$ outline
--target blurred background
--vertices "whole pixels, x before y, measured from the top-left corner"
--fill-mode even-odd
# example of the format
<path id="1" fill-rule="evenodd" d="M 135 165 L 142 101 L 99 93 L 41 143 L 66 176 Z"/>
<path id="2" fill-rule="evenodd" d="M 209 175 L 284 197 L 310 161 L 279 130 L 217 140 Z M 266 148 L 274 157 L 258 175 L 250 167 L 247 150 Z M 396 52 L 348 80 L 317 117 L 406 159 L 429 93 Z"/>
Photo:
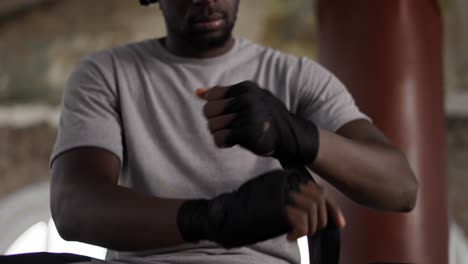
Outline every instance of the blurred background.
<path id="1" fill-rule="evenodd" d="M 59 107 L 63 89 L 70 72 L 81 57 L 93 51 L 144 39 L 164 36 L 165 30 L 161 12 L 157 5 L 151 8 L 141 8 L 136 0 L 1 0 L 0 5 L 0 254 L 8 254 L 37 251 L 70 252 L 89 255 L 99 258 L 104 258 L 104 249 L 73 243 L 66 243 L 60 239 L 50 218 L 48 199 L 48 158 L 54 143 L 59 115 Z M 442 0 L 441 4 L 444 16 L 445 38 L 445 91 L 448 198 L 451 222 L 455 224 L 456 236 L 462 241 L 468 230 L 468 137 L 468 0 Z M 242 0 L 236 34 L 262 44 L 295 54 L 308 56 L 315 59 L 317 55 L 316 24 L 315 6 L 312 0 Z M 466 251 L 466 244 L 460 242 L 459 247 Z"/>

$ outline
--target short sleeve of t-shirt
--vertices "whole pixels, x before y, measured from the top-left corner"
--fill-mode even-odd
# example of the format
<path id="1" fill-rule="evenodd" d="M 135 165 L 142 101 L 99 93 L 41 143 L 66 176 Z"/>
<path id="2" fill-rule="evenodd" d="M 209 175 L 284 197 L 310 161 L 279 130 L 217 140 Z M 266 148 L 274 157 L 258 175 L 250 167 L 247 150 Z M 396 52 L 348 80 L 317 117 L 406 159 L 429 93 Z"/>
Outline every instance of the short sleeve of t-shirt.
<path id="1" fill-rule="evenodd" d="M 365 119 L 370 121 L 369 117 L 361 112 L 357 106 L 354 100 L 342 82 L 339 81 L 334 75 L 317 63 L 306 58 L 300 58 L 297 80 L 298 96 L 299 100 L 297 114 L 304 118 L 312 121 L 320 127 L 330 131 L 335 132 L 345 124 L 358 119 Z"/>
<path id="2" fill-rule="evenodd" d="M 61 154 L 69 150 L 80 147 L 97 147 L 105 149 L 113 153 L 121 160 L 123 154 L 121 126 L 121 120 L 118 109 L 118 95 L 112 71 L 112 58 L 110 54 L 105 52 L 99 52 L 91 55 L 81 60 L 69 78 L 63 95 L 60 120 L 57 138 L 50 160 L 51 166 L 54 159 Z"/>

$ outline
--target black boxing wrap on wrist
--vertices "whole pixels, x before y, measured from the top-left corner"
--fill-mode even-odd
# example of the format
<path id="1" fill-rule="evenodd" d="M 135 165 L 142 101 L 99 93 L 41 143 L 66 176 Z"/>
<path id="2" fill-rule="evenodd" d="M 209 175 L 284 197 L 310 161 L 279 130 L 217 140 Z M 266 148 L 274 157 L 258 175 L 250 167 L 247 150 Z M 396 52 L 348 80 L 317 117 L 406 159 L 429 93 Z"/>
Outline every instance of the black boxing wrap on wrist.
<path id="1" fill-rule="evenodd" d="M 304 180 L 295 173 L 278 170 L 266 173 L 245 183 L 237 191 L 220 195 L 210 200 L 190 200 L 184 203 L 179 210 L 177 217 L 177 223 L 184 240 L 191 242 L 196 242 L 202 240 L 208 240 L 216 242 L 227 248 L 238 247 L 256 243 L 287 233 L 291 228 L 287 217 L 286 206 L 289 200 L 289 193 L 293 185 L 297 187 Z"/>
<path id="2" fill-rule="evenodd" d="M 272 156 L 283 162 L 289 162 L 303 164 L 308 164 L 313 162 L 317 157 L 319 149 L 319 131 L 317 126 L 312 122 L 301 118 L 288 112 L 288 117 L 283 118 L 281 122 L 276 122 L 275 125 L 279 133 L 278 144 Z"/>

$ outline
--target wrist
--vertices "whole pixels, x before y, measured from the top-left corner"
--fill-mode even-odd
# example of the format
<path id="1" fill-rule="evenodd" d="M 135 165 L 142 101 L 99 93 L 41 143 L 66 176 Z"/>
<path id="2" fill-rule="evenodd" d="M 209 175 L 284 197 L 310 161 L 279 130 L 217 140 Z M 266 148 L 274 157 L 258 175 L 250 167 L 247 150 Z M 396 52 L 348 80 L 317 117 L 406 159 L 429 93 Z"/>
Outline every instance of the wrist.
<path id="1" fill-rule="evenodd" d="M 206 217 L 209 212 L 209 201 L 204 199 L 199 199 L 195 200 L 188 200 L 183 203 L 180 207 L 177 214 L 177 224 L 180 233 L 185 241 L 195 243 L 201 240 L 207 239 L 207 232 L 205 224 L 207 220 Z"/>
<path id="2" fill-rule="evenodd" d="M 309 164 L 314 162 L 318 155 L 319 151 L 320 143 L 319 128 L 311 121 L 296 117 L 300 124 L 301 130 L 299 133 L 302 133 L 303 139 L 298 142 L 300 151 L 300 155 L 299 160 L 301 160 L 302 164 Z"/>
<path id="3" fill-rule="evenodd" d="M 285 119 L 284 123 L 278 126 L 279 133 L 282 137 L 280 138 L 273 156 L 283 163 L 290 164 L 310 164 L 314 162 L 317 157 L 319 150 L 319 129 L 313 122 L 299 117 L 293 114 L 289 113 L 289 118 Z"/>
<path id="4" fill-rule="evenodd" d="M 288 183 L 290 174 L 280 170 L 263 174 L 249 181 L 233 192 L 220 195 L 210 200 L 193 200 L 185 202 L 179 209 L 177 220 L 179 230 L 186 242 L 197 242 L 201 240 L 208 240 L 216 242 L 227 248 L 237 247 L 255 243 L 269 239 L 285 233 L 290 229 L 286 213 L 286 206 L 290 187 Z"/>

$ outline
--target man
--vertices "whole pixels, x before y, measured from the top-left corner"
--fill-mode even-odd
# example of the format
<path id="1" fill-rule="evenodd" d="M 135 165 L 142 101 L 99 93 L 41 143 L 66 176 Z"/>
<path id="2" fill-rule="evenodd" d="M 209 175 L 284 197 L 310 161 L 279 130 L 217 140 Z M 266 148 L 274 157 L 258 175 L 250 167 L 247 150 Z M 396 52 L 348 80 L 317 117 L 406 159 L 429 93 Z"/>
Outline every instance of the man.
<path id="1" fill-rule="evenodd" d="M 344 228 L 345 220 L 339 209 L 321 188 L 310 180 L 302 170 L 290 169 L 306 166 L 359 204 L 380 210 L 409 211 L 415 206 L 418 183 L 406 159 L 358 109 L 342 84 L 331 74 L 309 59 L 290 56 L 232 36 L 238 9 L 239 0 L 159 0 L 165 19 L 168 33 L 166 38 L 149 40 L 95 53 L 82 60 L 70 78 L 65 92 L 58 137 L 51 159 L 52 176 L 51 203 L 53 217 L 60 233 L 65 239 L 85 242 L 109 248 L 108 258 L 123 263 L 300 263 L 296 238 L 305 235 L 313 235 L 330 223 Z"/>

